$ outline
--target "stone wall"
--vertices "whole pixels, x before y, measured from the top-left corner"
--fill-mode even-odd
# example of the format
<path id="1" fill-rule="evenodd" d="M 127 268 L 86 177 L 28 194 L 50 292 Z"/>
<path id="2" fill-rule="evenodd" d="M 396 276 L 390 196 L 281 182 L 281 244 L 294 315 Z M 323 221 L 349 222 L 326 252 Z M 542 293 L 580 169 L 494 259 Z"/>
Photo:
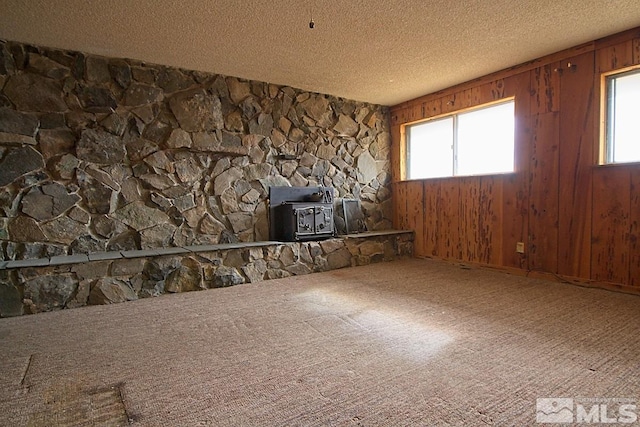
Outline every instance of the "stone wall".
<path id="1" fill-rule="evenodd" d="M 338 198 L 360 199 L 369 231 L 391 228 L 388 117 L 385 108 L 277 85 L 114 58 L 103 57 L 0 41 L 0 260 L 18 260 L 97 252 L 218 243 L 268 240 L 267 205 L 268 186 L 276 185 L 311 186 L 334 186 Z"/>
<path id="2" fill-rule="evenodd" d="M 265 242 L 177 247 L 152 250 L 115 251 L 79 256 L 61 256 L 48 259 L 0 262 L 0 318 L 98 304 L 111 304 L 167 294 L 208 289 L 325 271 L 412 256 L 413 252 L 413 232 L 383 232 L 354 235 L 315 242 L 295 242 L 289 243 Z"/>

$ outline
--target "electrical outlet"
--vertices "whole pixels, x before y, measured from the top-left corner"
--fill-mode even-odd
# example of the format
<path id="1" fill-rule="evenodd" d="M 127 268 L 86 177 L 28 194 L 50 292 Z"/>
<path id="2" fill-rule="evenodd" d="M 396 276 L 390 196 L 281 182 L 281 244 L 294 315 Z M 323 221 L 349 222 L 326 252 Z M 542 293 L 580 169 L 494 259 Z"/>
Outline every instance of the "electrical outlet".
<path id="1" fill-rule="evenodd" d="M 516 247 L 516 252 L 519 253 L 524 254 L 525 252 L 525 246 L 524 242 L 517 242 Z"/>

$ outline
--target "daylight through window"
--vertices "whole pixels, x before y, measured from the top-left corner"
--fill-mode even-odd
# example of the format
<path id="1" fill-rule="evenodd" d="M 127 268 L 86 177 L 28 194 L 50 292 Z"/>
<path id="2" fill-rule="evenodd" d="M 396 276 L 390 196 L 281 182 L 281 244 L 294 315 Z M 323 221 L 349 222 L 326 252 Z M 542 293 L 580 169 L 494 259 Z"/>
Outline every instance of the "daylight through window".
<path id="1" fill-rule="evenodd" d="M 411 125 L 406 127 L 407 154 L 407 179 L 416 179 L 506 173 L 514 171 L 514 128 L 515 124 L 514 109 L 515 104 L 513 98 L 511 100 Z"/>
<path id="2" fill-rule="evenodd" d="M 640 162 L 640 68 L 627 72 L 606 76 L 607 112 L 605 151 L 605 163 L 617 163 Z"/>

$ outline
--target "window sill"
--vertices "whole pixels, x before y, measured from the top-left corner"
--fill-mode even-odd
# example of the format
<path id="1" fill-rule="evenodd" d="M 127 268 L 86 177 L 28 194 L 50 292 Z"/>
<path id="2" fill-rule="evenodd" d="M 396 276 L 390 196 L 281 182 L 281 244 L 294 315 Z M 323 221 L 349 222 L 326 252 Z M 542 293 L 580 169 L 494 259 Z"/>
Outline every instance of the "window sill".
<path id="1" fill-rule="evenodd" d="M 424 178 L 420 178 L 404 179 L 396 182 L 409 182 L 424 181 L 447 180 L 452 180 L 461 179 L 491 177 L 515 176 L 518 172 L 505 172 L 503 173 L 493 173 L 473 175 L 461 175 L 441 177 Z"/>
<path id="2" fill-rule="evenodd" d="M 594 166 L 597 168 L 618 168 L 625 167 L 636 168 L 640 167 L 640 161 L 635 161 L 635 162 L 614 163 L 610 163 L 598 164 Z"/>

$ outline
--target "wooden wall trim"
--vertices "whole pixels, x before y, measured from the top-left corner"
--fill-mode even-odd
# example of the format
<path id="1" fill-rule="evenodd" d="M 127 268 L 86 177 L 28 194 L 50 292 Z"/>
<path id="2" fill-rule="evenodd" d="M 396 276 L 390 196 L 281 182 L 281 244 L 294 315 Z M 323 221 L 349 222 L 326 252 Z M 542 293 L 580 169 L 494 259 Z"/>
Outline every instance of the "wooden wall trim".
<path id="1" fill-rule="evenodd" d="M 640 38 L 640 27 L 636 27 L 625 31 L 601 38 L 595 41 L 595 49 L 597 50 L 624 42 L 628 40 Z"/>
<path id="2" fill-rule="evenodd" d="M 583 287 L 599 289 L 607 291 L 623 292 L 628 294 L 640 296 L 640 287 L 621 284 L 603 281 L 584 279 L 577 277 L 532 270 L 527 270 L 511 267 L 463 261 L 427 255 L 428 256 L 416 256 L 416 258 L 427 259 L 432 259 L 475 269 L 493 271 L 511 275 L 551 281 Z"/>
<path id="3" fill-rule="evenodd" d="M 593 41 L 585 43 L 529 61 L 480 77 L 475 79 L 422 96 L 390 107 L 392 114 L 396 113 L 401 110 L 432 101 L 433 99 L 442 97 L 487 83 L 502 79 L 548 65 L 558 61 L 585 53 L 615 45 L 630 39 L 640 38 L 640 26 L 632 29 Z"/>
<path id="4" fill-rule="evenodd" d="M 476 87 L 480 85 L 489 83 L 533 70 L 540 67 L 559 61 L 565 58 L 577 55 L 595 50 L 595 42 L 590 42 L 581 45 L 513 66 L 469 81 L 404 102 L 390 107 L 391 114 L 393 114 L 400 110 L 414 107 L 423 103 L 427 103 L 436 98 L 441 98 Z"/>

